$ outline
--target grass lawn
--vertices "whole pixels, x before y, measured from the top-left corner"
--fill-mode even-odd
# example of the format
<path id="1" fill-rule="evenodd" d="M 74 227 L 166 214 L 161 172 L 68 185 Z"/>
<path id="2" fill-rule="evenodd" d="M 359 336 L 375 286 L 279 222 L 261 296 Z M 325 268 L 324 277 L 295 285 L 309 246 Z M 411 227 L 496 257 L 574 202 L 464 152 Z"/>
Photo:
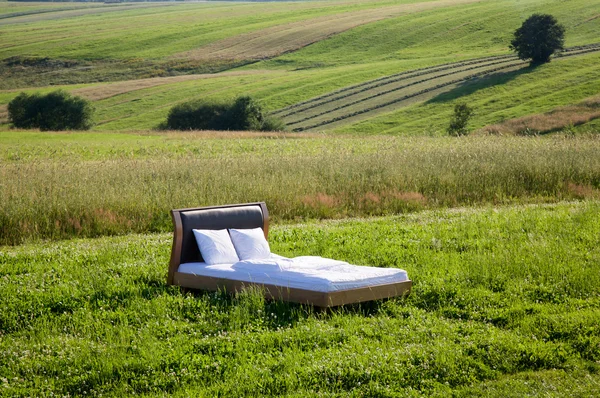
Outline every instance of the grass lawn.
<path id="1" fill-rule="evenodd" d="M 165 285 L 171 234 L 149 234 L 36 243 L 0 248 L 0 390 L 4 396 L 90 395 L 199 396 L 426 396 L 588 397 L 600 394 L 600 251 L 597 244 L 600 231 L 600 204 L 596 202 L 572 202 L 551 205 L 471 208 L 418 212 L 403 216 L 273 226 L 270 235 L 271 250 L 286 256 L 321 255 L 360 264 L 405 267 L 414 283 L 413 294 L 405 300 L 395 299 L 317 314 L 309 307 L 264 301 L 256 292 L 246 291 L 234 297 L 211 293 L 189 294 Z"/>
<path id="2" fill-rule="evenodd" d="M 0 2 L 0 397 L 73 396 L 213 397 L 218 396 L 367 397 L 588 397 L 600 395 L 600 118 L 544 137 L 492 136 L 447 137 L 445 132 L 454 104 L 465 101 L 476 110 L 470 128 L 513 123 L 525 114 L 542 126 L 587 111 L 590 119 L 597 116 L 600 73 L 598 52 L 558 59 L 534 69 L 524 68 L 455 83 L 485 57 L 507 54 L 511 33 L 533 12 L 553 13 L 567 29 L 566 46 L 593 44 L 600 38 L 598 7 L 589 0 L 354 0 L 273 2 L 128 3 L 124 4 Z M 286 256 L 317 255 L 364 265 L 405 268 L 414 283 L 411 296 L 318 312 L 308 306 L 266 301 L 255 288 L 234 294 L 183 291 L 165 285 L 172 237 L 169 209 L 265 200 L 271 215 L 270 243 L 273 252 Z M 415 76 L 325 96 L 320 106 L 290 107 L 288 118 L 307 125 L 329 122 L 304 133 L 206 132 L 153 132 L 172 106 L 183 101 L 253 95 L 271 112 L 353 85 L 410 70 L 472 59 L 480 60 Z M 92 132 L 46 132 L 9 130 L 6 104 L 20 92 L 47 92 L 60 88 L 94 101 L 97 124 Z M 442 78 L 454 85 L 390 106 L 405 85 L 416 93 L 440 84 Z M 330 125 L 328 117 L 351 115 Z"/>
<path id="3" fill-rule="evenodd" d="M 417 98 L 411 103 L 399 103 L 397 109 L 391 107 L 314 129 L 318 131 L 328 129 L 338 133 L 413 135 L 444 135 L 455 102 L 468 102 L 476 109 L 471 125 L 473 129 L 519 116 L 548 111 L 558 106 L 576 103 L 600 91 L 598 52 L 556 60 L 533 70 L 523 69 L 514 72 L 498 73 L 450 87 L 447 92 L 433 92 L 426 98 Z M 154 128 L 166 119 L 169 109 L 177 103 L 197 99 L 231 98 L 241 95 L 251 95 L 261 101 L 267 110 L 274 110 L 310 98 L 317 93 L 328 92 L 340 83 L 341 75 L 347 75 L 346 82 L 359 82 L 373 78 L 373 72 L 366 73 L 364 66 L 345 66 L 317 72 L 311 70 L 295 72 L 277 71 L 267 72 L 249 71 L 219 75 L 185 76 L 114 83 L 67 86 L 68 91 L 92 99 L 96 109 L 94 130 L 106 131 Z M 57 87 L 48 87 L 40 89 L 0 91 L 0 105 L 5 105 L 20 92 L 49 92 Z M 418 86 L 414 90 L 432 87 L 440 82 L 434 79 Z M 378 97 L 371 101 L 353 106 L 357 108 L 377 105 Z M 318 115 L 328 104 L 310 110 Z M 341 114 L 353 111 L 343 109 Z M 337 102 L 352 101 L 352 98 Z M 323 118 L 331 117 L 326 113 Z"/>

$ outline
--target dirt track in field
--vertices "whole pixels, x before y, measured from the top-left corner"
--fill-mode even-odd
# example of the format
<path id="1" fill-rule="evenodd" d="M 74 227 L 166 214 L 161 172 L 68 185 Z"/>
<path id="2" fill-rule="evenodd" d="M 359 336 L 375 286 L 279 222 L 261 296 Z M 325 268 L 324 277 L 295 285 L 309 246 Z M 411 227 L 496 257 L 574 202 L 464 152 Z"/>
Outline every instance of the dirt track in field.
<path id="1" fill-rule="evenodd" d="M 242 71 L 224 72 L 216 74 L 207 74 L 185 75 L 169 77 L 160 77 L 143 79 L 112 83 L 99 86 L 94 86 L 73 90 L 72 93 L 83 97 L 90 100 L 97 101 L 130 92 L 158 86 L 163 85 L 195 80 L 251 75 L 270 73 L 270 71 L 263 71 L 257 70 L 255 71 Z"/>
<path id="2" fill-rule="evenodd" d="M 424 3 L 406 4 L 335 14 L 276 26 L 227 38 L 207 45 L 194 50 L 176 54 L 173 58 L 183 58 L 195 60 L 256 60 L 274 57 L 287 52 L 293 51 L 355 27 L 365 24 L 402 15 L 443 7 L 478 2 L 482 0 L 438 0 Z"/>

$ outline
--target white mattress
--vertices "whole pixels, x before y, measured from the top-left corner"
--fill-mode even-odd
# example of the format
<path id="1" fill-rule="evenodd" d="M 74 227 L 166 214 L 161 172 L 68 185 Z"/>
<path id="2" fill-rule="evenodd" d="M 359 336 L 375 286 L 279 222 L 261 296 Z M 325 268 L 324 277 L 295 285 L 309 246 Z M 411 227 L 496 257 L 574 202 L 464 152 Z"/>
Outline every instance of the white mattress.
<path id="1" fill-rule="evenodd" d="M 265 284 L 323 292 L 331 292 L 406 281 L 408 280 L 407 271 L 396 268 L 382 268 L 351 265 L 345 262 L 312 256 L 306 256 L 289 259 L 273 254 L 271 258 L 259 260 L 246 260 L 231 264 L 208 265 L 204 263 L 184 263 L 179 266 L 178 272 L 204 276 L 229 279 L 252 283 Z"/>

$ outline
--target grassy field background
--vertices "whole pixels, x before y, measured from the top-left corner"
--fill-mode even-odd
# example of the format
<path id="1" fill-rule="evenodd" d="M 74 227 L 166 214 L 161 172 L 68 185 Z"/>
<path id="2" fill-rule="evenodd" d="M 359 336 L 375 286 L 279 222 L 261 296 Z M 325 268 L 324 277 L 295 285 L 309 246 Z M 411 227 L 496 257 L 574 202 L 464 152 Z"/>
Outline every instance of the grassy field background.
<path id="1" fill-rule="evenodd" d="M 540 11 L 552 13 L 567 29 L 566 46 L 594 44 L 600 36 L 600 20 L 593 4 L 583 0 L 564 2 L 556 0 L 446 1 L 413 2 L 388 0 L 373 2 L 336 2 L 163 4 L 87 8 L 77 11 L 86 15 L 72 16 L 49 12 L 25 16 L 39 20 L 23 22 L 16 17 L 0 19 L 5 46 L 0 45 L 0 58 L 4 64 L 0 95 L 0 120 L 6 121 L 6 103 L 21 91 L 46 91 L 60 87 L 92 99 L 98 109 L 96 130 L 155 128 L 173 105 L 190 99 L 231 97 L 243 94 L 254 95 L 269 110 L 275 110 L 355 84 L 405 71 L 453 62 L 507 54 L 511 34 L 528 15 Z M 479 105 L 474 128 L 533 113 L 545 112 L 555 107 L 573 104 L 598 93 L 597 53 L 557 61 L 538 70 L 509 71 L 455 85 L 378 111 L 314 129 L 344 133 L 357 132 L 400 134 L 434 134 L 443 130 L 455 99 Z M 193 72 L 214 72 L 235 68 L 233 73 L 194 76 Z M 427 89 L 441 83 L 439 78 L 418 87 Z M 361 103 L 353 107 L 357 110 L 373 105 Z M 560 79 L 558 74 L 569 74 L 569 79 Z M 112 82 L 80 85 L 93 81 Z M 42 10 L 43 4 L 28 7 Z M 322 114 L 328 107 L 314 109 Z M 26 90 L 33 85 L 42 87 Z"/>
<path id="2" fill-rule="evenodd" d="M 2 132 L 0 136 L 0 174 L 1 230 L 0 243 L 11 244 L 38 238 L 59 238 L 172 230 L 169 209 L 215 204 L 266 201 L 276 221 L 393 214 L 422 209 L 468 205 L 543 202 L 570 199 L 595 199 L 600 195 L 600 140 L 594 135 L 577 137 L 563 136 L 552 138 L 500 137 L 445 138 L 357 137 L 270 135 L 259 138 L 250 133 L 212 135 L 208 133 L 127 134 L 123 133 L 68 133 Z"/>
<path id="3" fill-rule="evenodd" d="M 209 293 L 187 294 L 165 285 L 171 234 L 151 234 L 30 244 L 0 249 L 0 388 L 5 396 L 89 395 L 196 396 L 408 396 L 588 397 L 600 394 L 599 264 L 600 204 L 593 202 L 538 206 L 426 211 L 403 216 L 272 227 L 269 240 L 273 251 L 288 256 L 321 255 L 369 265 L 405 267 L 415 284 L 410 297 L 320 313 L 301 306 L 265 301 L 255 292 L 249 291 L 233 296 Z"/>
<path id="4" fill-rule="evenodd" d="M 467 101 L 475 106 L 476 114 L 470 126 L 477 128 L 519 116 L 548 111 L 557 106 L 576 103 L 600 92 L 599 65 L 600 55 L 593 53 L 565 59 L 558 59 L 547 65 L 531 70 L 525 69 L 503 74 L 499 73 L 483 78 L 450 87 L 448 91 L 435 91 L 422 98 L 413 99 L 398 105 L 404 107 L 391 111 L 387 108 L 382 109 L 378 115 L 367 114 L 322 127 L 322 129 L 331 128 L 340 133 L 386 133 L 406 135 L 442 135 L 455 103 L 461 101 Z M 94 100 L 97 125 L 94 130 L 105 131 L 129 129 L 152 129 L 165 119 L 170 107 L 184 100 L 208 98 L 228 98 L 249 93 L 257 98 L 271 111 L 311 97 L 301 92 L 311 89 L 308 82 L 321 76 L 324 80 L 314 84 L 312 89 L 339 81 L 340 72 L 355 73 L 364 67 L 340 67 L 327 72 L 244 71 L 215 75 L 197 75 L 149 79 L 142 81 L 73 86 L 69 87 L 71 92 Z M 32 92 L 46 92 L 56 89 L 52 88 L 0 92 L 0 104 L 6 104 L 21 91 Z M 358 83 L 374 76 L 369 74 L 356 73 L 355 77 Z M 356 107 L 376 104 L 383 99 L 379 97 Z M 327 110 L 326 105 L 310 110 L 317 114 Z M 427 88 L 437 84 L 436 79 L 419 86 Z"/>
<path id="5" fill-rule="evenodd" d="M 533 12 L 553 13 L 567 29 L 566 46 L 592 45 L 600 40 L 600 21 L 597 6 L 588 0 L 352 0 L 252 3 L 241 2 L 101 4 L 0 2 L 0 396 L 198 396 L 447 397 L 600 396 L 600 135 L 600 54 L 596 52 L 555 59 L 539 68 L 515 67 L 476 77 L 471 75 L 507 56 L 511 33 Z M 406 268 L 415 285 L 409 297 L 318 312 L 311 307 L 265 301 L 256 289 L 237 293 L 187 293 L 165 284 L 171 242 L 169 209 L 265 200 L 271 213 L 270 245 L 274 252 L 287 256 L 319 255 L 365 265 Z M 268 109 L 312 131 L 291 133 L 153 131 L 174 104 L 195 99 L 229 98 L 249 93 Z M 59 87 L 95 102 L 95 131 L 60 133 L 10 130 L 5 105 L 20 92 L 48 92 Z M 494 129 L 496 137 L 479 133 L 460 138 L 443 137 L 452 109 L 459 100 L 475 107 L 471 129 Z M 559 133 L 545 136 L 517 136 L 533 126 L 551 125 Z M 388 102 L 422 90 L 432 90 L 393 104 Z M 423 68 L 433 68 L 400 77 L 385 77 Z M 339 121 L 309 127 L 353 112 Z M 459 75 L 463 80 L 439 88 Z"/>

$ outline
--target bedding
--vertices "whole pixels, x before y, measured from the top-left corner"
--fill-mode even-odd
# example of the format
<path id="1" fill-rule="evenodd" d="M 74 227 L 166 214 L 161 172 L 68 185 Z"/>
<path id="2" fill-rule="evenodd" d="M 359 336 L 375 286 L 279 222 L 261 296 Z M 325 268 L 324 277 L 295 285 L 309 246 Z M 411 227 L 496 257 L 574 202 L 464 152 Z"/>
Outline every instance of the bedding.
<path id="1" fill-rule="evenodd" d="M 262 228 L 258 227 L 259 228 L 247 229 L 229 229 L 230 236 L 234 247 L 240 260 L 262 259 L 271 257 L 270 247 L 265 237 Z"/>
<path id="2" fill-rule="evenodd" d="M 232 242 L 227 229 L 213 230 L 192 229 L 193 233 L 197 242 L 202 257 L 207 264 L 212 264 L 231 263 L 239 261 L 239 259 Z"/>
<path id="3" fill-rule="evenodd" d="M 322 292 L 333 292 L 392 283 L 408 281 L 407 272 L 396 268 L 383 268 L 352 265 L 346 262 L 314 256 L 305 256 L 293 258 L 287 258 L 272 254 L 269 258 L 238 261 L 233 263 L 216 264 L 198 263 L 184 263 L 179 266 L 178 272 L 217 278 L 222 278 L 258 284 L 269 284 L 283 287 L 304 289 Z"/>

